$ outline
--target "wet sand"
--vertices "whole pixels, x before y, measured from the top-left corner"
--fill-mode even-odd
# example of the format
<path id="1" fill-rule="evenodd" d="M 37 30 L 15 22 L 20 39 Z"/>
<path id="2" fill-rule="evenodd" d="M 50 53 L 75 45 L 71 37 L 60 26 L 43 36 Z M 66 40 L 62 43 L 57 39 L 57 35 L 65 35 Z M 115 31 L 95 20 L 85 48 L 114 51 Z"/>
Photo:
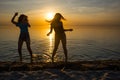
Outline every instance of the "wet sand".
<path id="1" fill-rule="evenodd" d="M 68 64 L 66 65 L 62 62 L 57 62 L 53 64 L 49 62 L 47 63 L 40 62 L 38 63 L 31 63 L 33 64 L 27 63 L 11 62 L 0 62 L 0 80 L 120 80 L 120 60 L 103 60 L 101 61 L 86 61 L 72 62 L 68 62 Z"/>
<path id="2" fill-rule="evenodd" d="M 16 62 L 0 62 L 0 71 L 34 71 L 44 69 L 65 69 L 80 70 L 84 71 L 87 70 L 120 70 L 120 60 L 100 60 L 98 61 L 83 61 L 69 62 L 66 64 L 63 62 L 56 62 L 53 64 L 50 62 L 40 62 L 28 63 L 22 62 L 24 63 Z"/>

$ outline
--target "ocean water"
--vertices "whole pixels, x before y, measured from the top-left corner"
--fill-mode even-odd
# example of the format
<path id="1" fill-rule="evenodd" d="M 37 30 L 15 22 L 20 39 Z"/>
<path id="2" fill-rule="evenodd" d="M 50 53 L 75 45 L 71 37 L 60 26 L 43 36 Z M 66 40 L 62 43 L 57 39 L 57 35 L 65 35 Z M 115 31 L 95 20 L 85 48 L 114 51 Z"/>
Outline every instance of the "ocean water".
<path id="1" fill-rule="evenodd" d="M 120 59 L 120 26 L 112 26 L 114 27 L 108 26 L 69 26 L 65 28 L 73 28 L 73 31 L 71 32 L 66 32 L 67 40 L 68 58 L 69 61 L 79 61 L 96 60 L 108 60 L 110 59 L 115 60 Z M 31 39 L 31 46 L 33 53 L 33 54 L 39 56 L 35 59 L 38 61 L 43 61 L 47 62 L 51 61 L 52 49 L 53 51 L 54 45 L 54 33 L 49 36 L 46 36 L 46 35 L 49 31 L 49 26 L 32 26 L 29 30 L 30 35 Z M 1 25 L 0 30 L 0 61 L 17 61 L 19 60 L 19 56 L 17 50 L 17 45 L 19 34 L 19 28 L 10 26 L 6 27 L 2 27 Z M 55 59 L 57 61 L 63 61 L 64 59 L 64 54 L 63 52 L 62 45 L 60 44 L 56 54 Z M 28 62 L 30 61 L 30 57 L 26 47 L 26 46 L 25 42 L 22 49 L 23 59 L 24 62 Z"/>

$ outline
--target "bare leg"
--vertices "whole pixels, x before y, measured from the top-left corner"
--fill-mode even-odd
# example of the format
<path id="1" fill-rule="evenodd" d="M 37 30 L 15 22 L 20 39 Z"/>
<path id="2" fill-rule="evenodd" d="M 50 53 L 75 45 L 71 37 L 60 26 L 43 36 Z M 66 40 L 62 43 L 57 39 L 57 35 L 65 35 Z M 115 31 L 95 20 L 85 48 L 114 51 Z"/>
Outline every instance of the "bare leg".
<path id="1" fill-rule="evenodd" d="M 57 37 L 55 37 L 54 50 L 53 49 L 52 59 L 52 63 L 54 63 L 54 57 L 58 48 L 59 42 L 60 44 L 60 39 Z"/>
<path id="2" fill-rule="evenodd" d="M 32 50 L 30 46 L 30 40 L 27 40 L 26 42 L 27 48 L 31 57 L 30 61 L 31 59 L 31 64 L 33 62 L 32 57 Z"/>
<path id="3" fill-rule="evenodd" d="M 22 53 L 21 49 L 22 49 L 23 42 L 24 41 L 20 40 L 18 42 L 18 51 L 20 59 L 20 62 L 22 62 Z"/>
<path id="4" fill-rule="evenodd" d="M 68 55 L 67 51 L 66 44 L 66 36 L 63 40 L 62 38 L 62 44 L 64 52 L 65 58 L 65 63 L 67 63 L 68 57 L 67 53 Z"/>

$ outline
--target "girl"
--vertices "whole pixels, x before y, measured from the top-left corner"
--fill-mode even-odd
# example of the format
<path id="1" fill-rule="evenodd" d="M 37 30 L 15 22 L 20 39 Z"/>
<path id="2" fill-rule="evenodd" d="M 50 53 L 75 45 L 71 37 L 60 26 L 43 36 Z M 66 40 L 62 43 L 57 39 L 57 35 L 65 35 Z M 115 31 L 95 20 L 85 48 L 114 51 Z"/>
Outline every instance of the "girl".
<path id="1" fill-rule="evenodd" d="M 27 48 L 30 54 L 31 58 L 31 64 L 32 62 L 32 51 L 30 45 L 30 38 L 28 30 L 28 27 L 30 27 L 30 25 L 27 18 L 28 18 L 26 15 L 22 14 L 19 16 L 18 21 L 19 22 L 14 21 L 15 17 L 19 14 L 16 12 L 11 20 L 11 22 L 20 28 L 20 34 L 18 42 L 18 51 L 20 58 L 20 62 L 22 62 L 22 51 L 21 51 L 24 40 L 26 42 Z"/>
<path id="2" fill-rule="evenodd" d="M 67 63 L 68 56 L 67 55 L 66 40 L 66 36 L 65 31 L 72 31 L 72 29 L 65 29 L 63 28 L 63 24 L 61 20 L 65 20 L 65 19 L 60 13 L 56 13 L 52 21 L 47 21 L 50 22 L 51 22 L 51 26 L 50 31 L 47 35 L 48 36 L 51 34 L 53 29 L 54 29 L 55 33 L 55 38 L 54 49 L 52 55 L 52 62 L 54 62 L 54 57 L 58 48 L 58 46 L 61 40 L 63 48 L 64 49 L 65 61 Z"/>

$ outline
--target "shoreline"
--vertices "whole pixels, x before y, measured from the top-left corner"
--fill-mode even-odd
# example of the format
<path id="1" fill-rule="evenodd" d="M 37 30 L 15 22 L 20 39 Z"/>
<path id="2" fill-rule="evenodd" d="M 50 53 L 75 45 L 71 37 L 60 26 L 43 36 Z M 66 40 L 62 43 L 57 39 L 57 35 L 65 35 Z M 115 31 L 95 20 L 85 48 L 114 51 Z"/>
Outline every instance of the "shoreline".
<path id="1" fill-rule="evenodd" d="M 99 60 L 95 61 L 82 61 L 68 62 L 65 66 L 64 62 L 56 62 L 53 64 L 50 62 L 45 62 L 47 63 L 43 62 L 32 63 L 28 63 L 22 62 L 24 63 L 16 62 L 12 62 L 8 61 L 4 62 L 0 61 L 0 71 L 35 71 L 47 69 L 59 69 L 63 70 L 66 69 L 77 70 L 81 71 L 96 70 L 109 70 L 120 71 L 120 60 Z"/>

